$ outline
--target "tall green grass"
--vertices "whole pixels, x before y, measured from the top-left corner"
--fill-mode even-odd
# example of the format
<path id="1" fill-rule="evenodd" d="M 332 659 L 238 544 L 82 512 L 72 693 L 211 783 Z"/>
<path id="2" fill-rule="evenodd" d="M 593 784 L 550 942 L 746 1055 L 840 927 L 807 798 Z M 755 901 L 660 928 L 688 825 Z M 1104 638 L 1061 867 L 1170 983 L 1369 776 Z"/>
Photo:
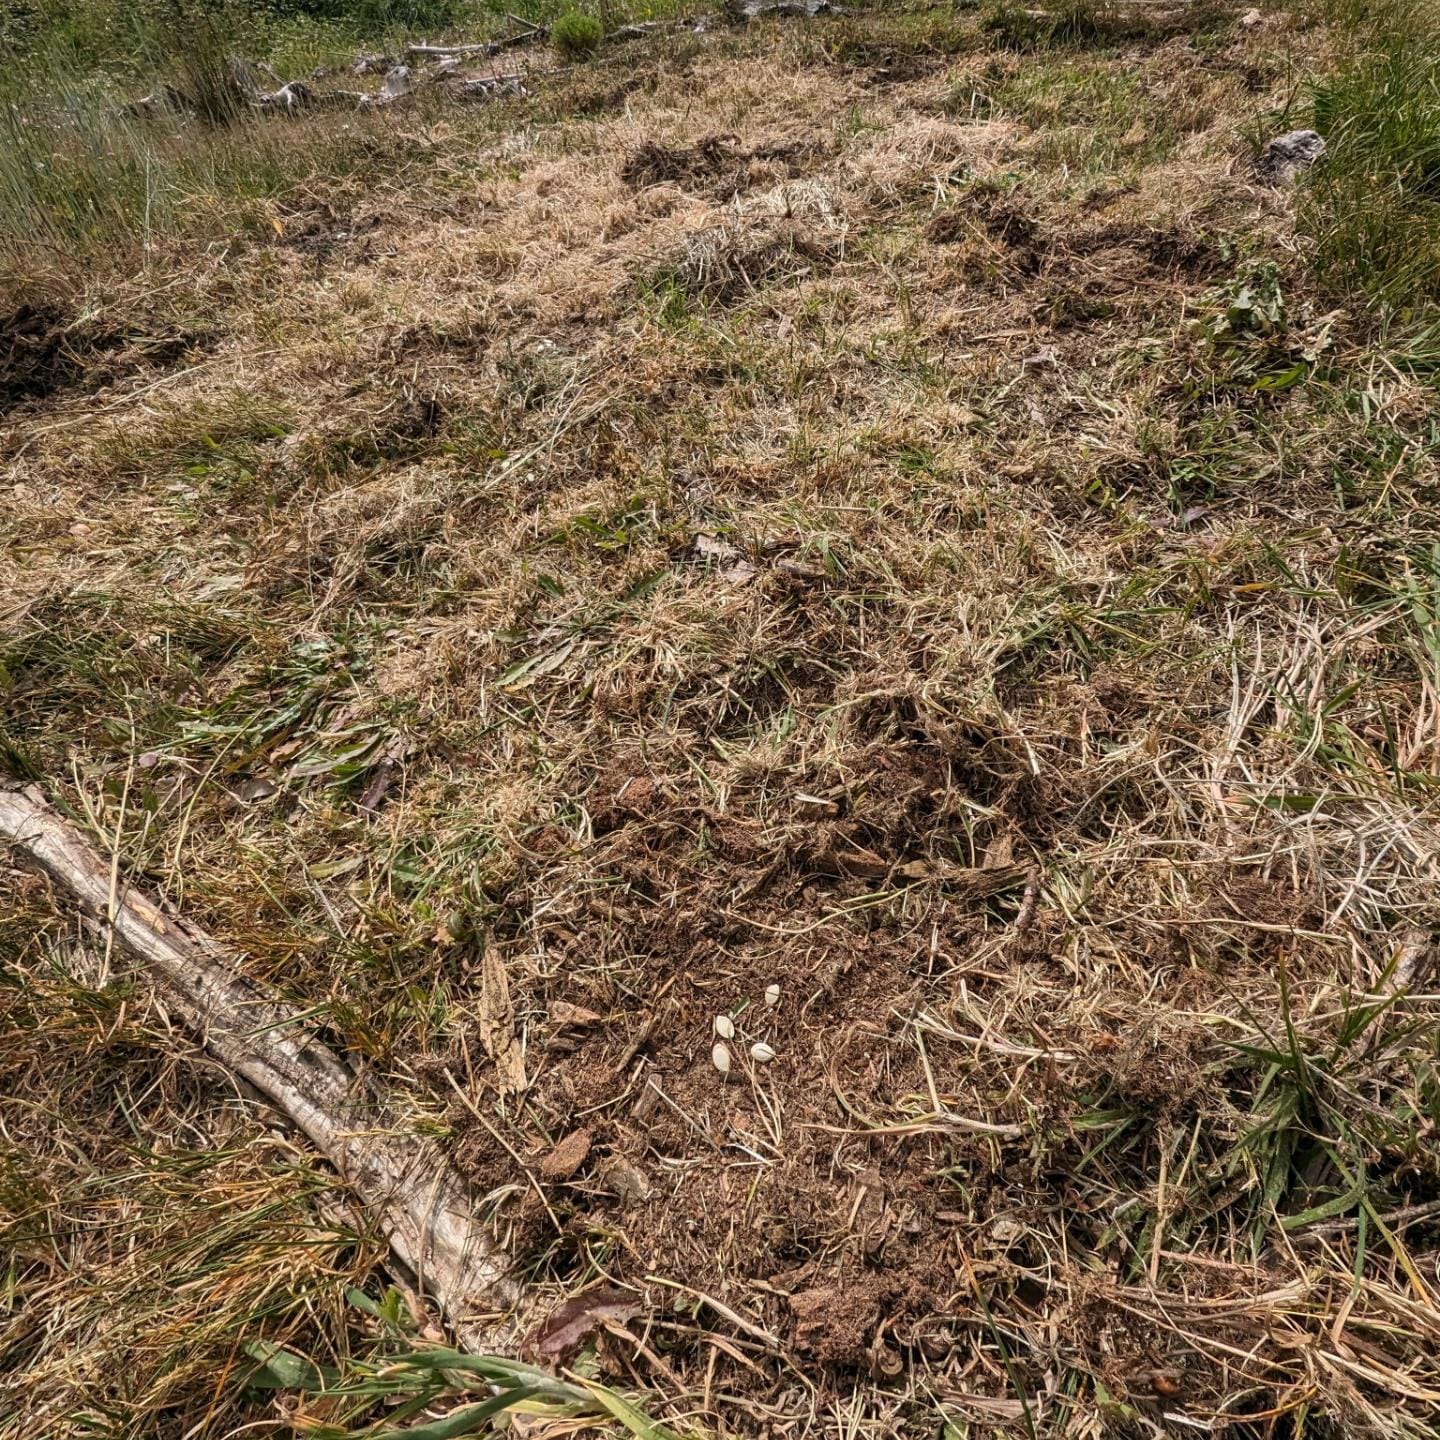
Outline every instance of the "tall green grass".
<path id="1" fill-rule="evenodd" d="M 73 67 L 133 72 L 152 68 L 201 32 L 219 33 L 242 44 L 253 54 L 272 57 L 295 37 L 313 36 L 353 42 L 370 40 L 400 29 L 437 28 L 463 23 L 493 8 L 482 0 L 8 0 L 0 9 L 0 69 L 10 61 L 65 54 Z"/>
<path id="2" fill-rule="evenodd" d="M 1320 273 L 1337 291 L 1366 298 L 1391 310 L 1424 309 L 1440 301 L 1440 4 L 1434 0 L 1341 0 L 1326 8 L 1346 52 L 1338 67 L 1313 85 L 1313 125 L 1327 139 L 1327 154 L 1309 177 L 1301 200 L 1300 221 L 1313 239 Z"/>
<path id="3" fill-rule="evenodd" d="M 359 156 L 372 166 L 392 129 L 380 116 L 311 114 L 293 120 L 256 116 L 231 83 L 232 57 L 269 61 L 285 79 L 306 76 L 316 64 L 344 65 L 363 47 L 397 53 L 407 35 L 462 29 L 482 35 L 507 26 L 506 10 L 546 20 L 567 0 L 0 0 L 0 316 L 11 293 L 26 297 L 95 268 L 131 265 L 175 233 L 223 234 L 261 221 L 264 207 L 253 202 L 276 195 L 303 178 L 339 174 Z M 612 21 L 677 12 L 681 0 L 636 0 L 606 7 Z M 184 105 L 137 111 L 131 101 L 169 88 L 185 97 Z"/>
<path id="4" fill-rule="evenodd" d="M 471 8 L 467 0 L 273 0 L 261 5 L 214 0 L 21 0 L 0 14 L 0 292 L 30 293 L 98 265 L 132 265 L 174 232 L 227 233 L 259 220 L 263 208 L 253 202 L 275 195 L 306 174 L 341 172 L 356 154 L 372 154 L 378 124 L 357 116 L 305 118 L 303 138 L 285 118 L 255 116 L 232 81 L 232 59 L 273 57 L 285 76 L 306 74 L 315 63 L 348 59 L 360 43 L 392 37 L 408 21 L 440 24 Z M 184 104 L 137 108 L 133 102 L 146 93 L 183 95 Z"/>
<path id="5" fill-rule="evenodd" d="M 262 208 L 254 202 L 276 194 L 318 164 L 337 169 L 364 139 L 359 126 L 317 128 L 300 147 L 284 118 L 248 118 L 229 106 L 223 90 L 215 89 L 211 103 L 197 112 L 138 114 L 127 110 L 114 90 L 50 72 L 51 87 L 0 107 L 0 291 L 26 291 L 104 263 L 127 265 L 141 260 L 166 238 L 187 230 L 208 237 L 258 222 Z"/>

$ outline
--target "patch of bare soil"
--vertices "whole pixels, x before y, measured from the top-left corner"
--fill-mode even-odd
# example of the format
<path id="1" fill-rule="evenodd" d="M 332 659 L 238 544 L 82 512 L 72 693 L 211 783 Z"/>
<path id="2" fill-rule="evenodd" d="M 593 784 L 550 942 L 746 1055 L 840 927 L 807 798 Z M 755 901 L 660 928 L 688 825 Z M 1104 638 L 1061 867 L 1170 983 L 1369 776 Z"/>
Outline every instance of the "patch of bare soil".
<path id="1" fill-rule="evenodd" d="M 43 397 L 74 381 L 84 371 L 83 340 L 69 332 L 69 318 L 55 306 L 23 304 L 0 319 L 0 407 L 6 407 L 26 397 Z"/>
<path id="2" fill-rule="evenodd" d="M 802 175 L 815 167 L 824 151 L 818 140 L 793 140 L 747 148 L 740 147 L 735 136 L 712 135 L 701 138 L 694 146 L 670 147 L 649 139 L 643 142 L 626 157 L 621 173 L 625 183 L 635 188 L 670 183 L 689 189 L 707 191 L 721 200 L 758 182 Z"/>
<path id="3" fill-rule="evenodd" d="M 154 335 L 136 335 L 107 322 L 84 321 L 53 304 L 25 304 L 0 317 L 0 413 L 25 400 L 40 400 L 82 383 L 90 388 L 106 384 L 141 367 L 168 367 L 209 342 L 204 334 L 173 331 Z"/>
<path id="4" fill-rule="evenodd" d="M 561 1188 L 523 1202 L 521 1250 L 548 1245 L 579 1256 L 597 1232 L 630 1237 L 611 1259 L 613 1277 L 642 1288 L 648 1274 L 661 1274 L 722 1302 L 742 1303 L 753 1322 L 817 1364 L 856 1368 L 889 1364 L 885 1351 L 941 1346 L 956 1283 L 950 1166 L 972 1163 L 986 1145 L 941 1122 L 900 1123 L 893 1133 L 869 1133 L 896 1106 L 925 1113 L 926 1066 L 902 1036 L 934 961 L 924 942 L 896 934 L 882 920 L 827 931 L 823 945 L 795 939 L 797 918 L 865 905 L 906 860 L 919 875 L 954 776 L 942 758 L 877 754 L 863 819 L 826 818 L 835 803 L 802 802 L 778 850 L 754 822 L 693 807 L 641 777 L 603 777 L 594 799 L 602 867 L 614 880 L 599 909 L 570 917 L 556 936 L 568 981 L 532 1040 L 534 1115 L 556 1137 L 586 1128 L 586 1155 Z M 515 1161 L 457 1106 L 460 1158 L 486 1190 L 515 1181 Z M 958 1056 L 941 1044 L 931 1062 L 932 1083 L 950 1092 Z M 1006 867 L 994 887 L 1018 900 L 1024 875 Z M 555 1162 L 554 1149 L 533 1160 L 542 1181 Z M 732 1068 L 722 1074 L 711 1051 L 725 1044 Z M 623 989 L 599 978 L 623 964 Z M 574 1025 L 577 1008 L 595 1018 Z"/>
<path id="5" fill-rule="evenodd" d="M 451 1109 L 459 1162 L 491 1193 L 535 1179 L 511 1213 L 513 1246 L 561 1274 L 584 1263 L 604 1235 L 608 1276 L 650 1296 L 674 1325 L 739 1310 L 745 1342 L 776 1345 L 806 1365 L 822 1393 L 862 1378 L 885 1381 L 950 1363 L 979 1304 L 1004 1315 L 1057 1314 L 1031 1223 L 1055 1224 L 1049 1203 L 1066 1188 L 1058 1152 L 1039 1176 L 1012 1147 L 1028 1116 L 1062 1126 L 1091 1088 L 1183 1123 L 1214 1101 L 1204 1076 L 1203 1037 L 1158 1013 L 1104 1025 L 1070 1003 L 1059 917 L 1036 904 L 1034 856 L 1074 842 L 1093 796 L 1081 782 L 1037 788 L 1021 761 L 983 734 L 880 740 L 865 748 L 861 792 L 816 774 L 769 823 L 743 801 L 720 814 L 680 781 L 619 767 L 600 775 L 590 800 L 601 891 L 546 920 L 552 1002 L 531 1031 L 529 1111 L 547 1141 L 518 1158 L 459 1104 Z M 1025 1086 L 1016 1088 L 1007 1051 L 937 1018 L 956 1004 L 1005 1008 L 1042 1046 L 1025 1050 Z M 968 864 L 953 859 L 955 821 L 980 807 L 990 816 Z M 1129 1389 L 1146 1389 L 1154 1341 L 1138 1338 L 1122 1351 Z M 1080 1205 L 1063 1224 L 1070 1244 L 1086 1250 L 1103 1227 Z M 537 834 L 534 895 L 554 893 L 542 878 L 555 840 Z M 486 1088 L 462 1047 L 443 1064 Z M 912 925 L 887 897 L 906 895 L 931 921 Z M 1017 1358 L 1018 1373 L 1040 1385 L 1039 1357 Z M 717 1069 L 714 1046 L 724 1045 L 729 1071 Z M 1019 1196 L 1033 1186 L 1034 1215 Z"/>
<path id="6" fill-rule="evenodd" d="M 1047 246 L 1039 224 L 1020 197 L 982 186 L 975 188 L 955 204 L 938 212 L 927 224 L 923 234 L 930 243 L 941 246 L 966 245 L 969 252 L 967 269 L 978 276 L 997 266 L 1009 274 L 1030 277 L 1038 273 L 1046 258 Z"/>

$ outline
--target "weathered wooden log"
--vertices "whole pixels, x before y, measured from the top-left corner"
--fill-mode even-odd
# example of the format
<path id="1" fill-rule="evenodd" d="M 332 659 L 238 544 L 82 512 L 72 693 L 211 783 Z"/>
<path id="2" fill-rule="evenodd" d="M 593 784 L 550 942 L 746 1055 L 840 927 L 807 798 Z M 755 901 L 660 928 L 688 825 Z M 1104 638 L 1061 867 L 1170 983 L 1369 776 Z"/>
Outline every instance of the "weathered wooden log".
<path id="1" fill-rule="evenodd" d="M 507 49 L 523 45 L 546 38 L 549 33 L 548 26 L 530 25 L 529 29 L 521 33 L 489 42 L 442 44 L 413 43 L 405 47 L 406 56 L 424 58 L 470 56 L 492 56 Z"/>
<path id="2" fill-rule="evenodd" d="M 112 896 L 111 864 L 34 787 L 24 790 L 0 790 L 0 843 L 35 862 L 138 962 L 144 978 L 219 1064 L 262 1094 L 334 1167 L 422 1291 L 433 1297 L 457 1339 L 467 1348 L 504 1351 L 513 1345 L 514 1329 L 508 1319 L 520 1297 L 504 1256 L 481 1229 L 470 1188 L 432 1140 L 409 1133 L 404 1117 L 369 1080 L 358 1075 L 317 1037 L 306 1021 L 243 973 L 237 954 L 123 883 Z"/>

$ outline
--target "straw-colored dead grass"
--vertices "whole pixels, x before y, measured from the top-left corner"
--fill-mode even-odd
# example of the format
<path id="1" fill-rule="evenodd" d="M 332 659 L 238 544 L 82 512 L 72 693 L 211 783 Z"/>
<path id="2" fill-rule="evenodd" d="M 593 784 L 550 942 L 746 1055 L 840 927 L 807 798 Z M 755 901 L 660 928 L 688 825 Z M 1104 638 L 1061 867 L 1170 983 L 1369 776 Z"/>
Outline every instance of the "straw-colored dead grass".
<path id="1" fill-rule="evenodd" d="M 1253 182 L 1243 135 L 1276 94 L 1251 88 L 1282 22 L 1019 55 L 917 39 L 926 16 L 878 15 L 625 55 L 646 83 L 598 117 L 547 120 L 585 79 L 559 76 L 498 137 L 437 130 L 360 251 L 250 247 L 182 277 L 219 336 L 206 354 L 17 410 L 5 446 L 4 755 L 89 812 L 100 836 L 412 1096 L 417 1116 L 446 1129 L 529 1281 L 560 1296 L 604 1276 L 642 1294 L 645 1319 L 600 1336 L 597 1367 L 681 1427 L 760 1433 L 1029 1433 L 1423 1434 L 1440 1393 L 1436 1005 L 1427 936 L 1440 921 L 1434 874 L 1440 605 L 1427 392 L 1366 343 L 1362 317 L 1318 314 L 1292 239 L 1290 200 Z M 245 1342 L 277 1339 L 324 1365 L 386 1352 L 385 1326 L 342 1309 L 345 1274 L 382 1293 L 377 1248 L 342 1236 L 323 1180 L 208 1080 L 111 956 L 105 974 L 75 964 L 58 902 L 28 879 L 8 891 L 3 1192 L 15 1254 L 1 1344 L 15 1409 L 62 1433 L 87 1406 L 120 1432 L 224 1433 L 280 1414 L 360 1419 L 360 1406 L 242 1391 Z M 526 1093 L 503 1097 L 485 1053 L 481 949 L 504 959 L 527 1063 Z M 1237 306 L 1267 261 L 1284 300 L 1272 324 Z M 739 1027 L 728 1084 L 711 1063 L 717 1013 Z M 162 306 L 119 285 L 96 304 Z"/>

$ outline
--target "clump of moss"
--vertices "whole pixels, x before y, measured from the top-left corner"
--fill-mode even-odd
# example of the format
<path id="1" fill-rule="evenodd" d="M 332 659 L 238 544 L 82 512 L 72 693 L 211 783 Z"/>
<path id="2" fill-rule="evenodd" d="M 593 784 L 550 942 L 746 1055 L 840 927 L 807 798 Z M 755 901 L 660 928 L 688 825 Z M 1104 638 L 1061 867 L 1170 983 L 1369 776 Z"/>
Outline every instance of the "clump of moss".
<path id="1" fill-rule="evenodd" d="M 603 29 L 598 18 L 572 11 L 559 17 L 551 26 L 551 41 L 564 60 L 579 61 L 592 57 L 598 50 L 603 38 Z"/>

